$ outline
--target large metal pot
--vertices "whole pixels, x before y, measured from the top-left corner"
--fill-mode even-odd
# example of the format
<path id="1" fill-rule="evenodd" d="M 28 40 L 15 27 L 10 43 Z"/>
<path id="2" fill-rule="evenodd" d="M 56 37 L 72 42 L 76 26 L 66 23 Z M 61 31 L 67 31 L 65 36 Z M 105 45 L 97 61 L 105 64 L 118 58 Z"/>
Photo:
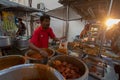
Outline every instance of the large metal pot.
<path id="1" fill-rule="evenodd" d="M 88 80 L 88 73 L 89 73 L 87 65 L 83 62 L 75 57 L 71 56 L 68 56 L 60 55 L 58 56 L 52 57 L 50 61 L 49 60 L 48 65 L 51 65 L 49 66 L 54 67 L 54 63 L 52 63 L 56 60 L 60 60 L 61 62 L 65 62 L 64 61 L 73 65 L 75 65 L 75 66 L 80 68 L 81 70 L 81 77 L 80 77 L 76 79 L 66 79 L 69 80 Z"/>
<path id="2" fill-rule="evenodd" d="M 5 69 L 7 70 L 0 71 L 0 80 L 65 80 L 63 76 L 56 70 L 48 66 L 40 64 L 23 64 L 21 65 L 16 66 L 9 68 L 11 69 Z"/>
<path id="3" fill-rule="evenodd" d="M 12 45 L 11 44 L 11 38 L 8 36 L 0 36 L 0 47 L 4 47 Z"/>
<path id="4" fill-rule="evenodd" d="M 19 55 L 10 55 L 6 56 L 0 57 L 0 70 L 6 69 L 13 66 L 23 64 L 25 63 L 25 60 L 23 56 Z"/>
<path id="5" fill-rule="evenodd" d="M 17 42 L 17 47 L 22 48 L 27 48 L 29 45 L 28 39 L 19 39 L 15 42 Z"/>

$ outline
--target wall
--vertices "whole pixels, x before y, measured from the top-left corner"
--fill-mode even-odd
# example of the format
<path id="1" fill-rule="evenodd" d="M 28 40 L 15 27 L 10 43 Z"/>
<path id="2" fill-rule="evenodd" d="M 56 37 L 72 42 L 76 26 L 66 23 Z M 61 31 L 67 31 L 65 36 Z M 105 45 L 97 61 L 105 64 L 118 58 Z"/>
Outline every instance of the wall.
<path id="1" fill-rule="evenodd" d="M 28 0 L 9 0 L 20 4 L 24 4 L 25 5 L 27 1 Z"/>
<path id="2" fill-rule="evenodd" d="M 42 3 L 40 2 L 44 3 L 46 8 L 50 10 L 54 9 L 58 7 L 63 6 L 57 2 L 60 0 L 33 0 L 32 5 L 34 8 L 37 8 L 37 3 Z"/>
<path id="3" fill-rule="evenodd" d="M 69 28 L 68 37 L 68 41 L 71 41 L 69 42 L 73 41 L 76 35 L 80 35 L 80 34 L 83 29 L 85 25 L 85 21 L 82 21 L 82 22 L 79 20 L 75 21 L 70 21 L 69 24 Z"/>
<path id="4" fill-rule="evenodd" d="M 65 22 L 61 20 L 53 18 L 51 18 L 51 25 L 50 25 L 55 33 L 56 35 L 56 37 L 62 37 L 64 35 L 65 31 Z"/>

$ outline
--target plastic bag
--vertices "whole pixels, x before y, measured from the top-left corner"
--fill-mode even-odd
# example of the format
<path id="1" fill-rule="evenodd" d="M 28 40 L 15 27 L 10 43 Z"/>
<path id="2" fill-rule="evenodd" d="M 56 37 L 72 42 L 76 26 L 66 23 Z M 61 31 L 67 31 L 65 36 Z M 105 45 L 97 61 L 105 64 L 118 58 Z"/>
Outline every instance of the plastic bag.
<path id="1" fill-rule="evenodd" d="M 64 52 L 64 54 L 68 54 L 68 49 L 67 44 L 68 46 L 68 41 L 60 41 L 59 47 L 59 51 L 62 52 Z"/>

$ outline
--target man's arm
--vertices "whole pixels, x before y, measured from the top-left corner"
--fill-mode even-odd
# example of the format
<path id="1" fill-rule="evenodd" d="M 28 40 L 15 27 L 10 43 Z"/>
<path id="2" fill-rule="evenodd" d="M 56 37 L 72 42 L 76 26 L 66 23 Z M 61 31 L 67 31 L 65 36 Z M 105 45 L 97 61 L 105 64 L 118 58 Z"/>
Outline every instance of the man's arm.
<path id="1" fill-rule="evenodd" d="M 66 36 L 62 36 L 64 37 L 56 38 L 56 37 L 52 39 L 55 41 L 59 41 L 63 39 L 66 39 Z"/>
<path id="2" fill-rule="evenodd" d="M 48 57 L 48 53 L 42 49 L 37 47 L 32 43 L 29 41 L 29 47 L 34 50 L 39 52 L 43 57 Z"/>
<path id="3" fill-rule="evenodd" d="M 34 45 L 34 44 L 29 41 L 29 47 L 34 50 L 39 51 L 39 48 Z"/>
<path id="4" fill-rule="evenodd" d="M 57 38 L 54 33 L 52 29 L 50 27 L 49 36 L 55 41 L 59 41 L 66 38 L 66 36 L 60 37 L 62 38 Z"/>

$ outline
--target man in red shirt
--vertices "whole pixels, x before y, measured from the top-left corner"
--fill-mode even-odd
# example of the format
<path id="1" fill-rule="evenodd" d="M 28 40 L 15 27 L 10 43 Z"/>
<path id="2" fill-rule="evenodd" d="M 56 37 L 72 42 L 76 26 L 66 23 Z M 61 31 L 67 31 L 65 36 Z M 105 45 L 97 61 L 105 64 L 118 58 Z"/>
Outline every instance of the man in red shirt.
<path id="1" fill-rule="evenodd" d="M 42 48 L 48 48 L 48 45 L 49 37 L 53 39 L 54 40 L 60 40 L 57 38 L 56 37 L 53 31 L 49 26 L 50 26 L 50 16 L 46 15 L 44 15 L 40 17 L 41 26 L 38 27 L 34 32 L 31 39 L 30 38 L 29 44 L 30 48 L 34 50 L 39 51 L 42 56 L 47 57 L 48 55 L 46 52 L 41 49 Z"/>

